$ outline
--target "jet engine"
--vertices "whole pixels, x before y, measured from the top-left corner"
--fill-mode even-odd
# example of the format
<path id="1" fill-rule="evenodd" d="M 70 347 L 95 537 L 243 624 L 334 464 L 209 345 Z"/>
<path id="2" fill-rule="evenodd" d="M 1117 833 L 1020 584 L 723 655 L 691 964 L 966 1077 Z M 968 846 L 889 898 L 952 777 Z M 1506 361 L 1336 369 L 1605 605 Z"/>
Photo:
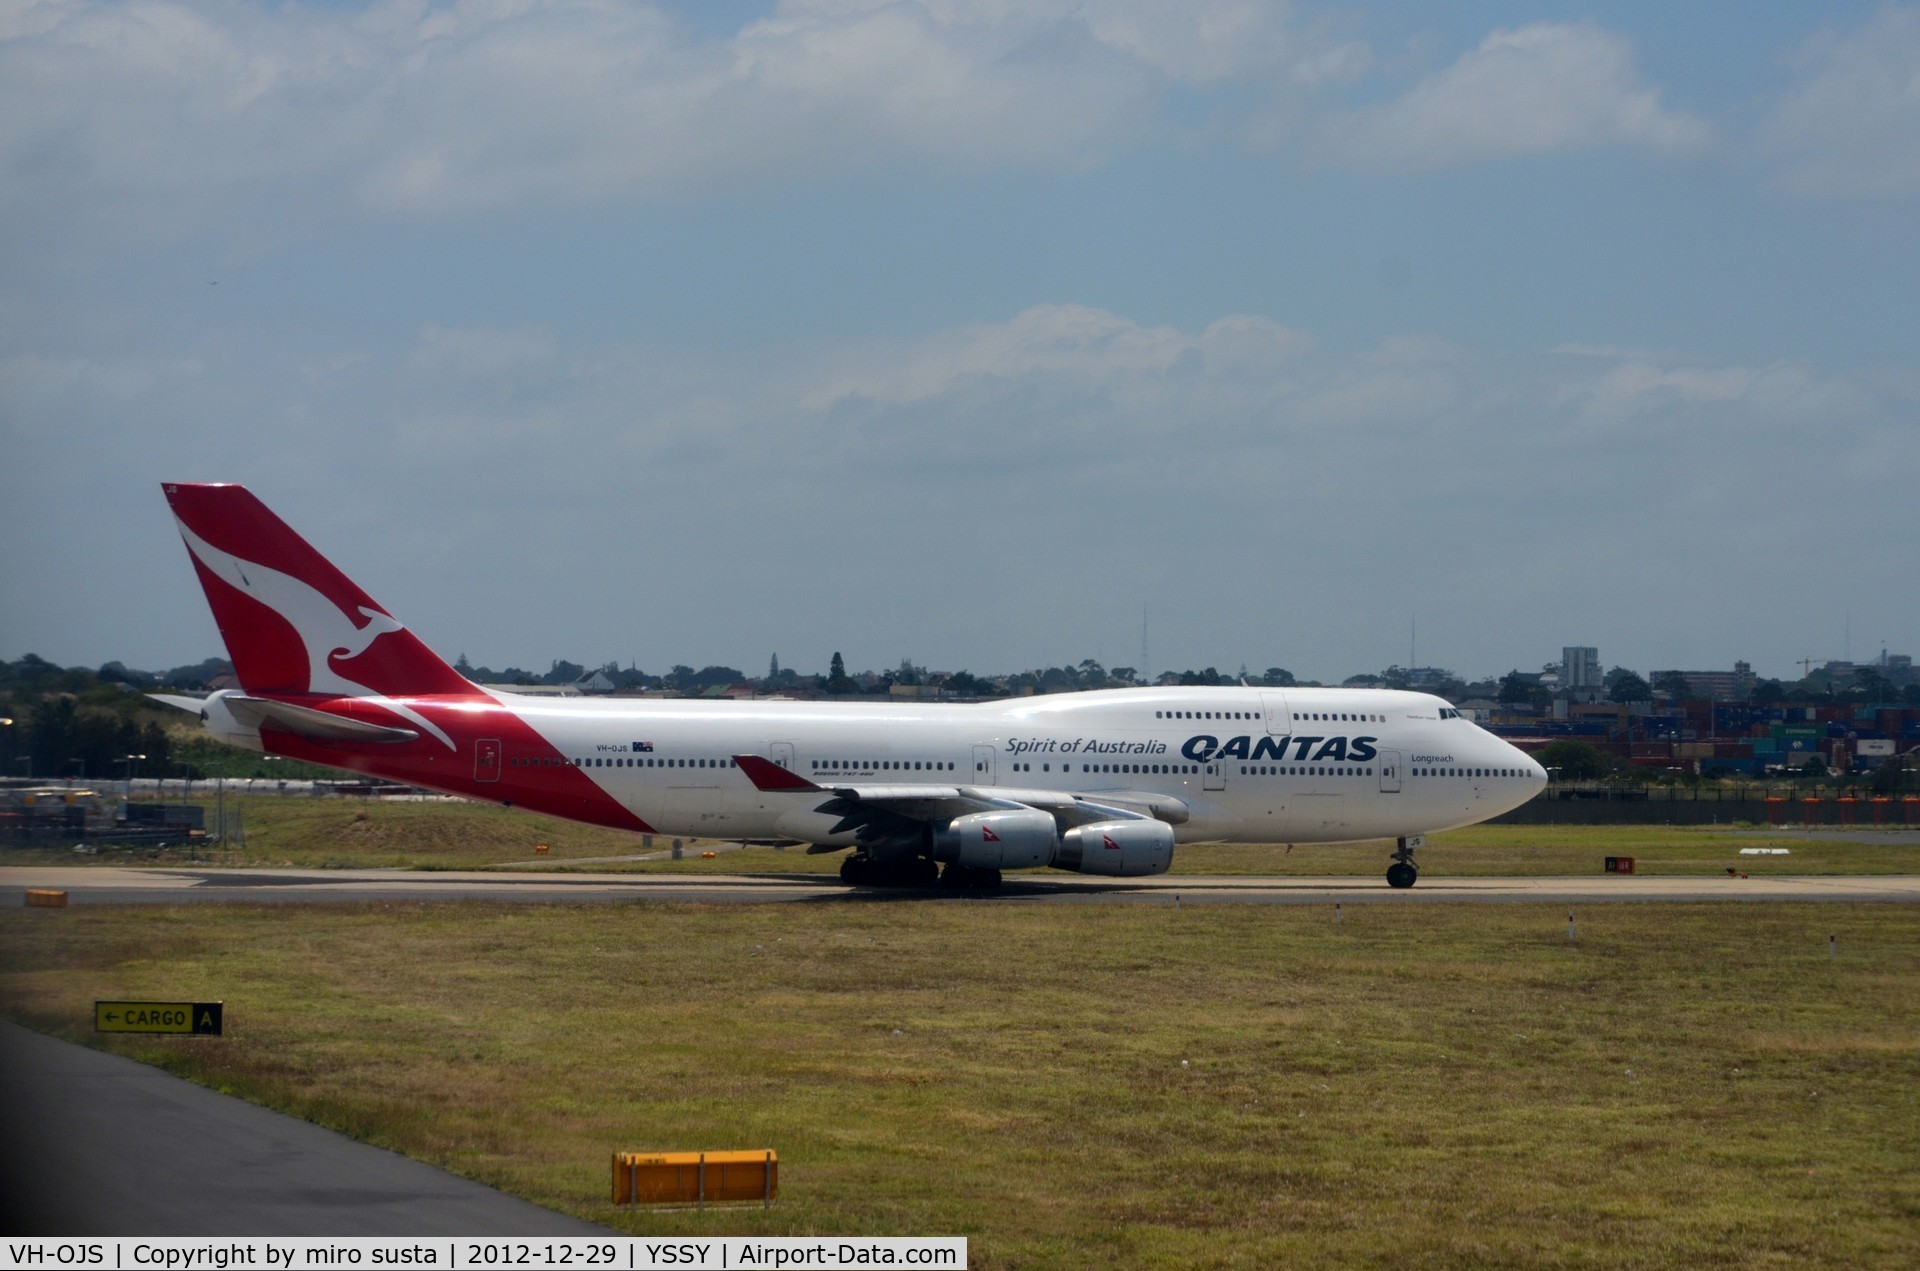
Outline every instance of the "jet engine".
<path id="1" fill-rule="evenodd" d="M 1031 808 L 980 812 L 959 817 L 934 829 L 932 851 L 935 860 L 956 863 L 967 869 L 996 870 L 1045 866 L 1055 854 L 1060 840 L 1051 814 Z"/>
<path id="2" fill-rule="evenodd" d="M 1091 823 L 1067 830 L 1050 863 L 1057 868 L 1098 875 L 1133 876 L 1165 873 L 1170 867 L 1174 848 L 1174 830 L 1169 824 L 1155 820 L 1129 820 Z"/>

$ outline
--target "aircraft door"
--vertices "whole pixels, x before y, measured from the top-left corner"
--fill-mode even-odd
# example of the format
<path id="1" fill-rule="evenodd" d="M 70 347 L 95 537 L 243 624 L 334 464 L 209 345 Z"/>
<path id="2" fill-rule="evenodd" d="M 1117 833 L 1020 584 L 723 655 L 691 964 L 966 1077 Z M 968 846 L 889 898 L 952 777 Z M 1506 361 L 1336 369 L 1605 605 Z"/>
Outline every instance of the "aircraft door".
<path id="1" fill-rule="evenodd" d="M 975 784 L 990 785 L 995 784 L 995 762 L 996 748 L 991 746 L 977 746 L 972 747 L 973 763 L 973 772 L 972 777 Z"/>
<path id="2" fill-rule="evenodd" d="M 771 742 L 769 748 L 768 758 L 771 762 L 784 769 L 791 771 L 795 770 L 795 745 L 790 742 Z"/>
<path id="3" fill-rule="evenodd" d="M 1222 761 L 1214 760 L 1203 764 L 1203 790 L 1210 791 L 1223 791 L 1225 787 L 1225 778 L 1226 766 Z"/>
<path id="4" fill-rule="evenodd" d="M 474 782 L 479 783 L 491 783 L 500 781 L 501 769 L 501 742 L 497 739 L 483 739 L 477 741 L 475 747 L 475 761 Z"/>
<path id="5" fill-rule="evenodd" d="M 1266 731 L 1273 735 L 1289 735 L 1292 731 L 1290 712 L 1285 694 L 1272 692 L 1262 692 L 1260 696 L 1263 704 L 1266 721 Z"/>
<path id="6" fill-rule="evenodd" d="M 1379 790 L 1383 793 L 1400 793 L 1402 788 L 1401 753 L 1395 750 L 1382 750 L 1378 753 L 1379 775 Z"/>

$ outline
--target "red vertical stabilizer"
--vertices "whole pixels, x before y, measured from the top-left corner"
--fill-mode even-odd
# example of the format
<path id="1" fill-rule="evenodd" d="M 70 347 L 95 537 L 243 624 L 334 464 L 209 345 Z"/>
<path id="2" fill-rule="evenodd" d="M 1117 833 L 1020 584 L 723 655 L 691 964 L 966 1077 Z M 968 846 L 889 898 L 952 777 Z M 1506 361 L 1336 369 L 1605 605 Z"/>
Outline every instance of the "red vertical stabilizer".
<path id="1" fill-rule="evenodd" d="M 230 484 L 169 483 L 163 486 L 242 687 L 253 693 L 303 693 L 393 697 L 473 693 L 473 686 L 420 641 L 242 486 Z"/>

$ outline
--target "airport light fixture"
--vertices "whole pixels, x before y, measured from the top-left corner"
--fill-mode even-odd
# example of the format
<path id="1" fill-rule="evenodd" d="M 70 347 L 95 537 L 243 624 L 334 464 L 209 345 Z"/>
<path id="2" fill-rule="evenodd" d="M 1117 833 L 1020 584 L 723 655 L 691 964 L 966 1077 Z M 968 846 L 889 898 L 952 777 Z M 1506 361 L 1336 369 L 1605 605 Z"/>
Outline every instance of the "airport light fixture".
<path id="1" fill-rule="evenodd" d="M 126 798 L 131 799 L 132 792 L 131 785 L 134 764 L 138 761 L 143 761 L 148 757 L 144 754 L 128 754 L 121 758 L 126 765 Z"/>

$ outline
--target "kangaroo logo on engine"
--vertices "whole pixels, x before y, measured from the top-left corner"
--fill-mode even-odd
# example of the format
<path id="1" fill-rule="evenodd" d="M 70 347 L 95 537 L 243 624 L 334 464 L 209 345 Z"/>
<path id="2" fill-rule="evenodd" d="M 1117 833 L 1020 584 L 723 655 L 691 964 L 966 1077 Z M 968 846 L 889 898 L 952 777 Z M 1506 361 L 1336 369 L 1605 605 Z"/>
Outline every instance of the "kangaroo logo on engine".
<path id="1" fill-rule="evenodd" d="M 1312 762 L 1328 760 L 1339 762 L 1367 762 L 1377 758 L 1376 736 L 1263 736 L 1256 738 L 1245 735 L 1228 738 L 1223 745 L 1217 737 L 1203 734 L 1192 737 L 1181 747 L 1181 754 L 1196 762 L 1231 759 Z"/>

